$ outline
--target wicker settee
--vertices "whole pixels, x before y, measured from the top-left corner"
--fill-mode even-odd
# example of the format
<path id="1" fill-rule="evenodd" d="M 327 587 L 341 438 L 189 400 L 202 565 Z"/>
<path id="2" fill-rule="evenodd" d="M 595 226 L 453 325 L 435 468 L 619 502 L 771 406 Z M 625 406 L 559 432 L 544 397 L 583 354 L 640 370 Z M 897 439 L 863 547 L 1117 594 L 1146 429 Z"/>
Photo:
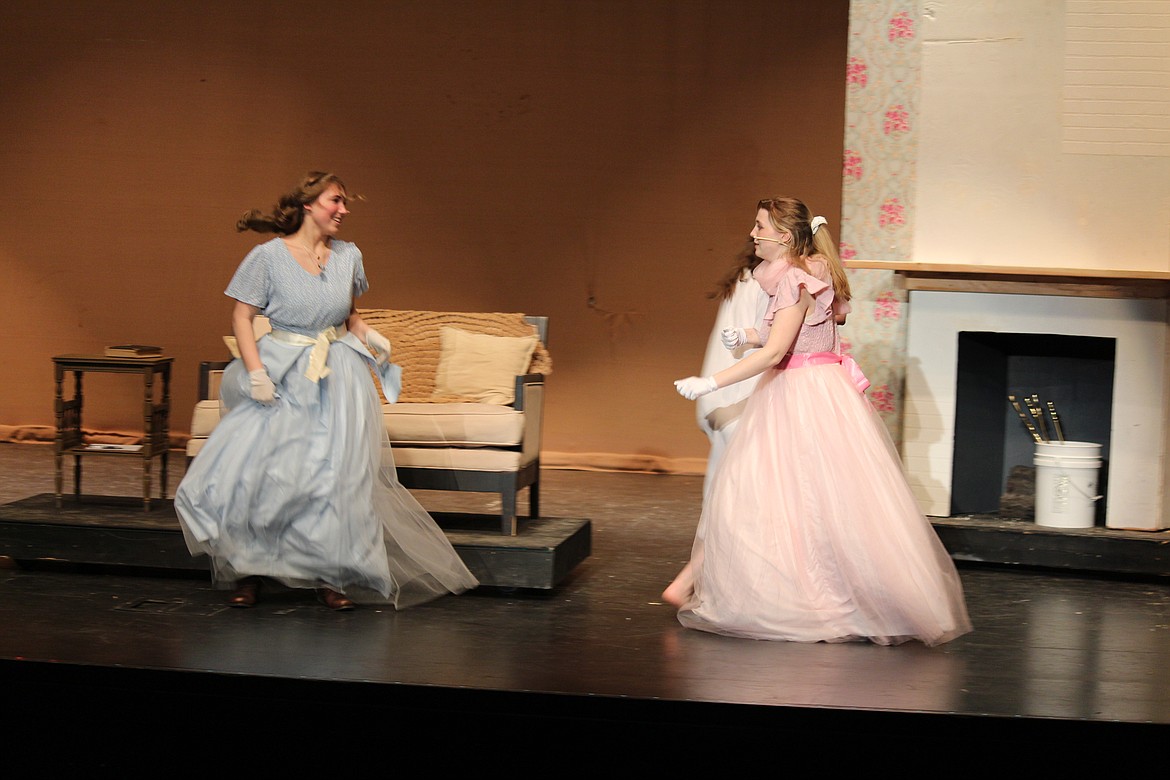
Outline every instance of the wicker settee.
<path id="1" fill-rule="evenodd" d="M 501 501 L 500 530 L 505 535 L 517 533 L 517 497 L 520 490 L 528 488 L 528 516 L 539 517 L 540 458 L 545 376 L 551 372 L 551 359 L 547 350 L 547 318 L 509 313 L 440 312 L 381 309 L 361 309 L 362 318 L 391 341 L 391 361 L 402 366 L 402 389 L 396 403 L 388 403 L 382 395 L 384 418 L 399 477 L 407 488 L 499 493 Z M 219 361 L 201 364 L 199 398 L 193 417 L 186 455 L 195 457 L 221 415 L 217 377 L 228 363 Z M 258 317 L 258 333 L 268 329 Z"/>

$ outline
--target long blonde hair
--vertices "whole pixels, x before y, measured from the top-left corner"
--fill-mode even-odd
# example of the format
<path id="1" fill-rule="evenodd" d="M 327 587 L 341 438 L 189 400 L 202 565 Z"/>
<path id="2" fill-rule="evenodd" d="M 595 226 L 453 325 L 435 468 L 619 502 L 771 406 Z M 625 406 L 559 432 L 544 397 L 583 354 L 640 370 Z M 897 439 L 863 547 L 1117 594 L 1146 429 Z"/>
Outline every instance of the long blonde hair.
<path id="1" fill-rule="evenodd" d="M 850 286 L 834 240 L 826 225 L 821 225 L 814 234 L 811 225 L 812 216 L 807 206 L 798 199 L 786 197 L 759 200 L 758 208 L 766 211 L 772 224 L 777 230 L 789 232 L 792 237 L 790 262 L 808 272 L 807 259 L 813 255 L 820 255 L 825 259 L 836 296 L 846 301 L 851 299 Z"/>

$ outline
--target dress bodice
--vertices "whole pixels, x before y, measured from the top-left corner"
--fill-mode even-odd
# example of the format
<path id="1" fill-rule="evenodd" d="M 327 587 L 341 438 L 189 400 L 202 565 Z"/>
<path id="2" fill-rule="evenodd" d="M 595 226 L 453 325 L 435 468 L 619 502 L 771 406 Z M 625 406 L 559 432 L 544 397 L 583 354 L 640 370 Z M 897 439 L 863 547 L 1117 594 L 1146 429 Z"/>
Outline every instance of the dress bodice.
<path id="1" fill-rule="evenodd" d="M 317 275 L 309 273 L 294 258 L 283 240 L 277 237 L 253 248 L 241 263 L 225 292 L 230 297 L 256 307 L 270 319 L 273 328 L 313 336 L 327 328 L 344 322 L 350 313 L 354 299 L 368 289 L 360 250 L 353 243 L 332 239 L 330 258 L 325 268 Z"/>
<path id="2" fill-rule="evenodd" d="M 800 299 L 802 289 L 807 290 L 814 300 L 814 306 L 805 318 L 790 353 L 840 352 L 835 315 L 848 312 L 848 304 L 836 299 L 827 264 L 821 256 L 815 255 L 807 259 L 808 272 L 784 261 L 766 261 L 759 264 L 754 273 L 761 286 L 769 296 L 769 303 L 762 322 L 758 330 L 761 342 L 766 342 L 770 333 L 776 312 L 793 305 Z"/>

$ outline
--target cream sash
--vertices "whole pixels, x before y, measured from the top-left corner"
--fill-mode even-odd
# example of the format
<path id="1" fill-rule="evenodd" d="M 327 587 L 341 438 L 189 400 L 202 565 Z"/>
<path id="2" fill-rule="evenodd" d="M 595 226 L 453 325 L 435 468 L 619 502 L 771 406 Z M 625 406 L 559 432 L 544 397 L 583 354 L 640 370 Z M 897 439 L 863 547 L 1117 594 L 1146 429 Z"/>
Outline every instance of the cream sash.
<path id="1" fill-rule="evenodd" d="M 304 375 L 311 381 L 316 382 L 332 373 L 326 364 L 330 344 L 340 339 L 346 335 L 347 331 L 344 323 L 323 330 L 314 337 L 282 330 L 272 330 L 269 335 L 277 341 L 297 346 L 312 346 L 309 358 L 309 366 Z"/>

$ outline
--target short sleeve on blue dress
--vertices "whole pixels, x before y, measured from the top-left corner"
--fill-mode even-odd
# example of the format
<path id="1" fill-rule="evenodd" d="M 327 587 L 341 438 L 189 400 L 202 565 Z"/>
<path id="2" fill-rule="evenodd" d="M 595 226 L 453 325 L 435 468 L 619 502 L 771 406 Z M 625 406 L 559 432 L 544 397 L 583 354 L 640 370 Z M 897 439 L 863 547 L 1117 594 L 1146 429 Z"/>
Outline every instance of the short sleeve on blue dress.
<path id="1" fill-rule="evenodd" d="M 355 254 L 353 278 L 353 298 L 359 297 L 369 289 L 369 284 L 364 271 L 364 267 L 362 255 L 359 249 L 355 246 L 353 250 Z"/>
<path id="2" fill-rule="evenodd" d="M 253 248 L 246 256 L 237 269 L 225 292 L 228 296 L 262 310 L 266 308 L 269 302 L 270 278 L 270 262 L 271 254 L 265 250 L 265 245 L 261 244 Z"/>

